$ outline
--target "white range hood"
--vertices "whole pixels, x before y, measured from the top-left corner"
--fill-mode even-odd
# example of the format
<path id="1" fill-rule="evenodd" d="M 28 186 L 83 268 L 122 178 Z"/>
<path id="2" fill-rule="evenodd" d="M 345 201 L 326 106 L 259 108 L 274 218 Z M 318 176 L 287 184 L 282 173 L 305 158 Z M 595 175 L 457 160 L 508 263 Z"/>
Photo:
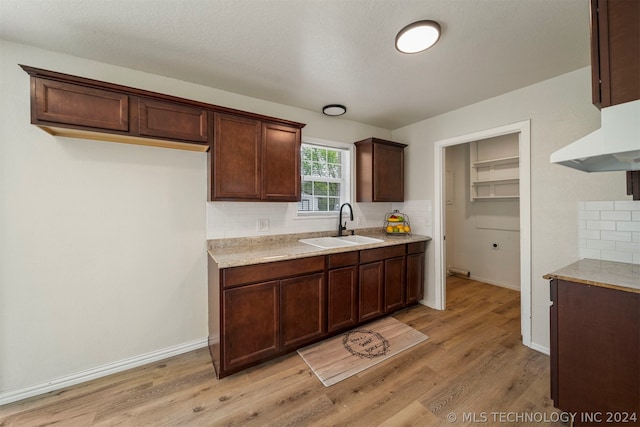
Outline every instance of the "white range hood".
<path id="1" fill-rule="evenodd" d="M 565 147 L 551 154 L 550 161 L 584 171 L 588 172 L 640 170 L 640 99 L 602 109 L 601 116 L 601 128 Z"/>

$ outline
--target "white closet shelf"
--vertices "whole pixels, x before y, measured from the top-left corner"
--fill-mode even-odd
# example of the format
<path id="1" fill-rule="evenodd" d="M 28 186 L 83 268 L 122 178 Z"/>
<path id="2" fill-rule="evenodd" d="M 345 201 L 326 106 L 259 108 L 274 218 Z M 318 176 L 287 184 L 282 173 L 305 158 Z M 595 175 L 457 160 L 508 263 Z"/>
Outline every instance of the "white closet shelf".
<path id="1" fill-rule="evenodd" d="M 519 196 L 515 195 L 510 195 L 508 196 L 475 196 L 471 198 L 474 200 L 501 200 L 512 199 L 519 199 Z"/>
<path id="2" fill-rule="evenodd" d="M 503 179 L 481 180 L 472 181 L 472 185 L 476 186 L 477 185 L 486 185 L 498 183 L 500 184 L 504 184 L 519 183 L 519 178 L 507 178 Z"/>
<path id="3" fill-rule="evenodd" d="M 473 167 L 487 166 L 508 164 L 519 163 L 519 156 L 512 156 L 508 157 L 494 159 L 474 161 L 472 164 Z"/>
<path id="4" fill-rule="evenodd" d="M 493 141 L 481 143 L 477 141 L 470 143 L 470 161 L 469 165 L 470 173 L 469 177 L 470 201 L 507 200 L 514 200 L 519 198 L 519 170 L 518 141 L 514 139 L 509 140 Z"/>

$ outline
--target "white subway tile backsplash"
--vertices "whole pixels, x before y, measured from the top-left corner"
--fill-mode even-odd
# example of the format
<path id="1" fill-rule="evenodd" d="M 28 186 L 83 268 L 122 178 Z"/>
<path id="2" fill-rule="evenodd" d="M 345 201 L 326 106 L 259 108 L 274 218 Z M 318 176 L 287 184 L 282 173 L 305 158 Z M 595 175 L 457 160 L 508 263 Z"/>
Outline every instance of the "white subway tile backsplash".
<path id="1" fill-rule="evenodd" d="M 593 210 L 597 210 L 601 211 L 606 210 L 614 210 L 614 206 L 615 206 L 613 201 L 589 201 L 585 202 L 585 210 L 589 211 Z"/>
<path id="2" fill-rule="evenodd" d="M 636 222 L 628 221 L 630 222 L 621 221 L 617 221 L 617 230 L 620 231 L 640 231 L 640 222 Z"/>
<path id="3" fill-rule="evenodd" d="M 597 230 L 593 230 L 579 229 L 578 232 L 578 236 L 579 238 L 588 239 L 601 239 L 601 231 Z"/>
<path id="4" fill-rule="evenodd" d="M 616 230 L 616 222 L 614 221 L 597 221 L 594 220 L 590 221 L 586 221 L 586 228 L 592 230 Z"/>
<path id="5" fill-rule="evenodd" d="M 616 201 L 614 202 L 615 208 L 615 210 L 621 210 L 640 211 L 640 201 L 634 201 L 630 200 L 628 201 Z"/>
<path id="6" fill-rule="evenodd" d="M 614 241 L 598 240 L 587 240 L 587 248 L 590 249 L 609 250 L 614 251 L 616 248 L 616 242 Z"/>
<path id="7" fill-rule="evenodd" d="M 633 253 L 626 253 L 614 251 L 601 251 L 600 259 L 603 260 L 619 262 L 627 263 L 631 263 L 633 260 Z"/>
<path id="8" fill-rule="evenodd" d="M 588 258 L 630 263 L 640 264 L 640 201 L 587 201 L 578 203 L 578 250 L 580 258 Z"/>
<path id="9" fill-rule="evenodd" d="M 337 229 L 337 214 L 326 216 L 318 215 L 305 217 L 297 214 L 297 203 L 227 202 L 208 202 L 206 206 L 207 218 L 207 239 L 216 239 L 299 233 L 332 231 Z M 351 202 L 354 209 L 354 222 L 348 221 L 347 225 L 348 229 L 382 227 L 385 215 L 393 209 L 391 203 L 359 203 Z M 393 208 L 398 209 L 410 216 L 413 230 L 417 234 L 432 235 L 431 200 L 415 200 L 402 203 L 393 204 Z M 267 219 L 269 223 L 269 231 L 257 231 L 257 222 L 261 219 Z"/>
<path id="10" fill-rule="evenodd" d="M 587 211 L 583 210 L 578 212 L 578 219 L 581 220 L 600 220 L 600 211 Z"/>
<path id="11" fill-rule="evenodd" d="M 626 221 L 631 221 L 631 211 L 600 211 L 600 220 Z"/>
<path id="12" fill-rule="evenodd" d="M 592 249 L 582 248 L 580 249 L 579 250 L 579 257 L 582 258 L 596 259 L 600 259 L 601 254 L 601 250 Z"/>
<path id="13" fill-rule="evenodd" d="M 612 231 L 603 231 L 601 234 L 601 240 L 610 240 L 615 241 L 628 242 L 632 241 L 632 232 Z"/>
<path id="14" fill-rule="evenodd" d="M 639 252 L 640 254 L 640 243 L 630 242 L 615 242 L 616 244 L 615 250 L 619 252 Z"/>

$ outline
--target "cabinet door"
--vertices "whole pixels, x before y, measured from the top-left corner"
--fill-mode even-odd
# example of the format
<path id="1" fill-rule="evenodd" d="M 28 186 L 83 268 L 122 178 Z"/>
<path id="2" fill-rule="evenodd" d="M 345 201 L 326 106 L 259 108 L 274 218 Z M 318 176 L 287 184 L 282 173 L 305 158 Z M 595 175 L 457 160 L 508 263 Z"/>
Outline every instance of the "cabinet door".
<path id="1" fill-rule="evenodd" d="M 127 132 L 129 128 L 129 99 L 127 95 L 115 92 L 43 79 L 35 78 L 35 102 L 32 97 L 32 122 L 38 125 L 42 121 L 68 125 L 103 131 L 110 130 Z"/>
<path id="2" fill-rule="evenodd" d="M 551 319 L 552 333 L 551 361 L 552 373 L 557 377 L 551 380 L 556 407 L 566 412 L 615 413 L 640 413 L 640 294 L 559 280 L 553 296 L 555 309 L 550 313 L 557 317 Z"/>
<path id="3" fill-rule="evenodd" d="M 407 271 L 406 296 L 406 303 L 411 304 L 415 303 L 423 299 L 424 287 L 424 273 L 425 257 L 424 253 L 418 253 L 416 254 L 411 254 L 407 255 L 407 263 L 406 267 Z"/>
<path id="4" fill-rule="evenodd" d="M 359 322 L 365 321 L 379 316 L 383 314 L 384 265 L 382 260 L 377 262 L 360 265 L 359 270 Z"/>
<path id="5" fill-rule="evenodd" d="M 300 190 L 301 181 L 300 170 L 300 157 L 301 133 L 299 129 L 265 122 L 262 126 L 262 191 L 261 196 L 263 200 L 284 201 L 300 201 Z"/>
<path id="6" fill-rule="evenodd" d="M 358 321 L 358 297 L 357 266 L 350 266 L 347 267 L 329 270 L 328 275 L 328 332 L 332 332 L 354 326 Z"/>
<path id="7" fill-rule="evenodd" d="M 279 330 L 279 316 L 278 281 L 273 281 L 223 290 L 222 313 L 223 324 L 222 328 L 223 338 L 223 371 L 241 367 L 275 354 L 279 348 L 278 336 Z"/>
<path id="8" fill-rule="evenodd" d="M 636 0 L 591 0 L 591 48 L 593 103 L 602 108 L 640 99 L 640 22 L 640 2 Z"/>
<path id="9" fill-rule="evenodd" d="M 404 201 L 404 175 L 403 148 L 401 147 L 379 144 L 374 144 L 373 167 L 373 179 L 374 201 L 379 202 L 400 202 Z"/>
<path id="10" fill-rule="evenodd" d="M 298 347 L 308 342 L 323 336 L 325 332 L 325 305 L 324 272 L 316 274 L 282 280 L 280 286 L 282 328 L 281 332 L 283 349 Z"/>
<path id="11" fill-rule="evenodd" d="M 228 114 L 214 113 L 214 139 L 210 162 L 212 170 L 211 176 L 212 200 L 259 200 L 261 196 L 261 170 L 260 166 L 261 158 L 261 121 Z"/>
<path id="12" fill-rule="evenodd" d="M 208 128 L 207 111 L 203 109 L 166 102 L 159 101 L 143 98 L 138 99 L 139 121 L 139 134 L 143 136 L 147 136 L 204 143 L 208 143 Z"/>
<path id="13" fill-rule="evenodd" d="M 385 312 L 389 313 L 397 310 L 401 308 L 405 305 L 405 257 L 400 257 L 398 258 L 388 259 L 384 261 L 384 290 L 385 296 L 384 300 L 385 306 Z"/>

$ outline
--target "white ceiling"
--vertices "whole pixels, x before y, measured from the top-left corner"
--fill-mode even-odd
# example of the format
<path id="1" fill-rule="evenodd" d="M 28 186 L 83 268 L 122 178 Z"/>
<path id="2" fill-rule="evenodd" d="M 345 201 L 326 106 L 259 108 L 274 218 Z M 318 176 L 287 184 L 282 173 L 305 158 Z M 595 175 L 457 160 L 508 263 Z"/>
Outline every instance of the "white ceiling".
<path id="1" fill-rule="evenodd" d="M 0 38 L 225 90 L 319 112 L 324 104 L 341 103 L 349 108 L 345 118 L 391 130 L 589 65 L 589 0 L 0 0 Z M 414 55 L 402 55 L 394 49 L 395 34 L 405 25 L 421 19 L 437 20 L 444 30 L 439 43 L 427 51 Z"/>

